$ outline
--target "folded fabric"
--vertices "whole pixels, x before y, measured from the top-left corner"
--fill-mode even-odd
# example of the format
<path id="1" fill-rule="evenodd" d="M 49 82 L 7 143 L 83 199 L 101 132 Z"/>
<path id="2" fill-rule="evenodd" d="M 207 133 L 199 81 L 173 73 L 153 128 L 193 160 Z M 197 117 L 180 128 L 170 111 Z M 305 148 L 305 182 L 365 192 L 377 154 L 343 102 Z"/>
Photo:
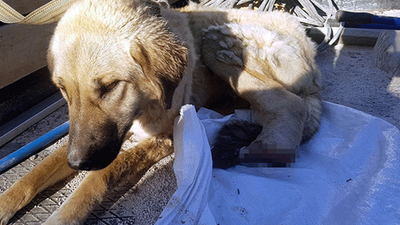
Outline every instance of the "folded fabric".
<path id="1" fill-rule="evenodd" d="M 187 105 L 182 108 L 181 115 L 176 121 L 174 134 L 175 154 L 174 170 L 177 178 L 178 188 L 161 214 L 157 224 L 203 224 L 210 225 L 219 224 L 223 225 L 248 224 L 400 224 L 400 132 L 398 128 L 380 119 L 347 107 L 326 102 L 323 106 L 323 112 L 320 130 L 310 141 L 299 147 L 298 159 L 288 168 L 248 168 L 240 165 L 226 170 L 213 169 L 209 143 L 213 144 L 216 133 L 227 120 L 234 119 L 251 120 L 251 112 L 245 109 L 225 117 L 208 109 L 200 109 L 197 114 L 193 106 Z"/>

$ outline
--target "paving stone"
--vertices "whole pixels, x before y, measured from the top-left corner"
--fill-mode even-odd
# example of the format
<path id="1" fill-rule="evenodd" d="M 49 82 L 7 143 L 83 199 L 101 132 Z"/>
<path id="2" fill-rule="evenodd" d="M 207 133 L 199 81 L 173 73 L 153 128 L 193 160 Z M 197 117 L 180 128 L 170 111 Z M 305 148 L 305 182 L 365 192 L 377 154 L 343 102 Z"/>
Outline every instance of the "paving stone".
<path id="1" fill-rule="evenodd" d="M 10 224 L 15 225 L 24 225 L 26 224 L 20 221 L 17 221 Z"/>
<path id="2" fill-rule="evenodd" d="M 85 220 L 87 221 L 83 224 L 88 225 L 109 225 L 109 224 L 97 219 L 93 219 L 95 220 Z"/>
<path id="3" fill-rule="evenodd" d="M 49 213 L 48 210 L 47 210 L 41 206 L 35 206 L 29 211 L 32 213 L 36 215 L 39 214 L 47 214 Z"/>
<path id="4" fill-rule="evenodd" d="M 21 216 L 20 220 L 26 223 L 31 222 L 36 222 L 36 224 L 40 222 L 40 221 L 36 216 L 35 217 L 33 213 L 26 213 L 25 215 Z"/>
<path id="5" fill-rule="evenodd" d="M 113 210 L 106 211 L 104 210 L 96 210 L 91 213 L 96 216 L 97 218 L 104 219 L 115 218 L 117 217 L 114 213 L 113 215 Z"/>

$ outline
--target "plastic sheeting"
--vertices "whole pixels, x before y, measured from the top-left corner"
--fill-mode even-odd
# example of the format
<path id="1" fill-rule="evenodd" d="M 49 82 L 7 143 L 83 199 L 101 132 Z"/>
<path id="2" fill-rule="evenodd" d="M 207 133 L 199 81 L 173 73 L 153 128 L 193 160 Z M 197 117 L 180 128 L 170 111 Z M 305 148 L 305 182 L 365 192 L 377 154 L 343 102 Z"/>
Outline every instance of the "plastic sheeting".
<path id="1" fill-rule="evenodd" d="M 182 108 L 180 117 L 176 120 L 174 137 L 175 149 L 174 170 L 177 178 L 178 188 L 161 215 L 157 224 L 204 224 L 209 225 L 218 224 L 222 225 L 247 224 L 400 224 L 400 131 L 394 126 L 380 119 L 350 108 L 325 102 L 320 130 L 309 142 L 299 147 L 299 156 L 290 168 L 248 168 L 240 165 L 226 170 L 213 169 L 209 143 L 213 143 L 214 134 L 228 119 L 237 118 L 251 120 L 250 111 L 239 111 L 233 115 L 225 117 L 206 109 L 201 109 L 197 114 L 193 106 L 187 105 Z"/>

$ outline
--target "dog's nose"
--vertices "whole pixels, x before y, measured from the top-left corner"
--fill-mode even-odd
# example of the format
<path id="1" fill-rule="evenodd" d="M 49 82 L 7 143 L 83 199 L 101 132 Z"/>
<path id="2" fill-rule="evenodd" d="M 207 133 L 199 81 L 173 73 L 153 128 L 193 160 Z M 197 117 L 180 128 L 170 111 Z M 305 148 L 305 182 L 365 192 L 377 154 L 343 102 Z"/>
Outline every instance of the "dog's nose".
<path id="1" fill-rule="evenodd" d="M 100 170 L 108 166 L 112 161 L 115 157 L 96 157 L 84 158 L 80 158 L 70 159 L 75 157 L 69 157 L 68 160 L 68 164 L 70 168 L 77 170 L 82 170 L 89 171 Z"/>
<path id="2" fill-rule="evenodd" d="M 78 170 L 87 170 L 85 171 L 95 170 L 95 169 L 92 164 L 91 161 L 85 160 L 70 160 L 72 161 L 68 161 L 68 165 L 73 169 Z"/>

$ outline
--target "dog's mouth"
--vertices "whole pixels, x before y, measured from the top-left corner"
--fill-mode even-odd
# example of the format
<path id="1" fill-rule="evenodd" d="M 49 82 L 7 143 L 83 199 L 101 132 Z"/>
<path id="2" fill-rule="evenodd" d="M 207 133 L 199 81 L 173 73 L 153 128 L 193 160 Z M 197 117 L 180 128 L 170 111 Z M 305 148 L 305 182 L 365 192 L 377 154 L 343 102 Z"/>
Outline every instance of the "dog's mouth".
<path id="1" fill-rule="evenodd" d="M 103 169 L 112 163 L 118 154 L 118 152 L 114 155 L 115 154 L 111 155 L 110 154 L 106 155 L 97 154 L 91 157 L 87 158 L 76 158 L 68 156 L 68 164 L 72 169 L 79 170 L 92 171 L 99 170 Z"/>
<path id="2" fill-rule="evenodd" d="M 83 137 L 78 137 L 78 141 L 74 143 L 74 137 L 70 140 L 67 151 L 68 160 L 68 164 L 72 169 L 90 171 L 96 170 L 100 170 L 108 166 L 114 161 L 118 154 L 120 150 L 122 143 L 118 138 L 111 138 L 107 140 L 103 140 L 102 142 L 91 141 L 91 140 L 82 141 Z"/>
<path id="3" fill-rule="evenodd" d="M 101 123 L 94 121 L 89 121 L 85 123 L 80 122 L 75 122 L 71 120 L 71 124 L 69 134 L 69 140 L 67 150 L 68 165 L 73 169 L 78 170 L 83 170 L 87 171 L 100 170 L 111 164 L 116 158 L 121 148 L 126 132 L 118 132 L 118 124 L 109 119 L 100 118 Z M 122 129 L 123 131 L 128 129 Z"/>

